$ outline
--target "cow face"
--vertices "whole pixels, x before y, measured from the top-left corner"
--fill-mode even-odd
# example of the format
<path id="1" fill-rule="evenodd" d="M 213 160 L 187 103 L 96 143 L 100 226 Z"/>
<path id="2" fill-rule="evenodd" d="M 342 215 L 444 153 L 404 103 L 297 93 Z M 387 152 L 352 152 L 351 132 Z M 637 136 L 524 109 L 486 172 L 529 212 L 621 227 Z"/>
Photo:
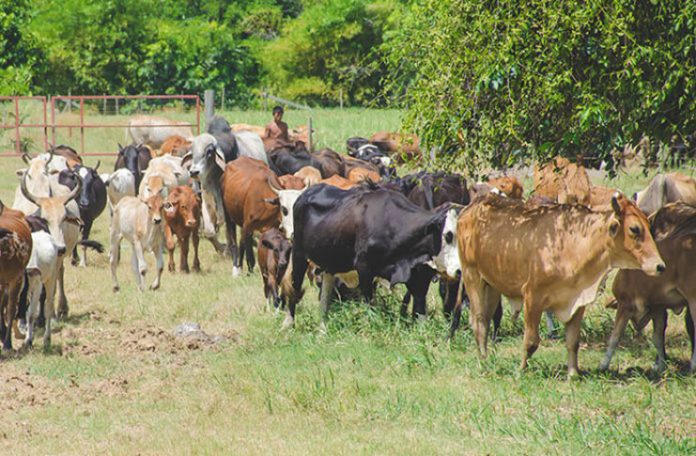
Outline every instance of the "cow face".
<path id="1" fill-rule="evenodd" d="M 647 274 L 653 276 L 661 274 L 665 269 L 665 264 L 660 256 L 651 234 L 648 220 L 643 212 L 622 194 L 618 193 L 612 199 L 612 207 L 614 211 L 614 217 L 610 220 L 609 229 L 609 234 L 613 239 L 614 244 L 612 266 L 624 269 L 640 269 Z"/>
<path id="2" fill-rule="evenodd" d="M 167 188 L 164 181 L 163 177 L 159 175 L 152 175 L 147 177 L 146 181 L 142 182 L 144 183 L 143 193 L 139 196 L 144 200 L 146 200 L 152 196 L 157 194 L 161 195 L 166 196 L 166 192 Z"/>
<path id="3" fill-rule="evenodd" d="M 148 198 L 145 202 L 148 208 L 148 215 L 150 219 L 153 224 L 158 225 L 161 223 L 164 204 L 164 200 L 160 194 L 155 194 Z"/>
<path id="4" fill-rule="evenodd" d="M 366 144 L 360 147 L 359 147 L 354 156 L 354 157 L 359 159 L 365 161 L 369 162 L 379 167 L 389 167 L 392 163 L 391 159 L 385 154 L 376 146 L 371 144 Z"/>
<path id="5" fill-rule="evenodd" d="M 278 202 L 281 214 L 281 219 L 280 230 L 288 239 L 292 239 L 294 234 L 293 211 L 293 207 L 295 203 L 304 190 L 282 190 L 278 192 Z"/>
<path id="6" fill-rule="evenodd" d="M 163 207 L 168 220 L 173 220 L 178 214 L 186 228 L 194 228 L 198 226 L 200 218 L 200 202 L 196 196 L 192 194 L 188 195 L 176 188 L 168 197 Z"/>
<path id="7" fill-rule="evenodd" d="M 195 179 L 205 179 L 208 174 L 217 166 L 223 171 L 226 165 L 223 153 L 219 148 L 215 137 L 207 133 L 205 133 L 192 139 L 191 151 L 184 155 L 181 165 L 184 167 L 189 166 L 190 176 Z"/>
<path id="8" fill-rule="evenodd" d="M 80 218 L 67 214 L 66 205 L 80 194 L 82 187 L 82 181 L 78 179 L 76 187 L 70 191 L 70 193 L 64 196 L 46 197 L 38 197 L 31 192 L 27 186 L 27 176 L 25 175 L 21 182 L 21 190 L 24 196 L 30 201 L 39 207 L 37 215 L 45 219 L 50 233 L 58 250 L 59 255 L 64 255 L 66 250 L 64 231 L 64 223 L 71 223 L 81 226 L 82 222 Z"/>
<path id="9" fill-rule="evenodd" d="M 459 214 L 458 209 L 451 209 L 447 211 L 442 231 L 442 238 L 440 251 L 433 261 L 435 268 L 441 273 L 452 279 L 456 278 L 461 272 L 461 266 L 459 256 L 457 236 L 457 225 Z"/>
<path id="10" fill-rule="evenodd" d="M 277 259 L 277 276 L 276 278 L 279 282 L 285 274 L 289 263 L 292 250 L 292 244 L 285 238 L 279 236 L 268 239 L 262 239 L 262 245 L 273 252 L 273 256 Z"/>

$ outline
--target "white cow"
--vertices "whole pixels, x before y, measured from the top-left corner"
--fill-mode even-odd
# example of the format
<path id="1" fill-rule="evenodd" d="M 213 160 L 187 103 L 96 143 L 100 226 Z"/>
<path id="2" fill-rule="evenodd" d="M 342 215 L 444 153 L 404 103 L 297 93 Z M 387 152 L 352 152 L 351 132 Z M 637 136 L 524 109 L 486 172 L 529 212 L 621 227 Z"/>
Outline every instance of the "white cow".
<path id="1" fill-rule="evenodd" d="M 26 267 L 28 286 L 27 300 L 28 304 L 27 317 L 27 332 L 24 344 L 27 348 L 32 346 L 34 337 L 34 324 L 39 315 L 40 296 L 44 287 L 46 291 L 44 312 L 45 320 L 44 347 L 49 347 L 51 338 L 51 324 L 54 313 L 55 292 L 62 255 L 59 254 L 59 249 L 51 235 L 43 231 L 32 233 L 33 246 L 30 260 Z"/>
<path id="2" fill-rule="evenodd" d="M 132 172 L 125 168 L 121 168 L 108 175 L 106 180 L 103 179 L 107 187 L 107 193 L 110 212 L 113 216 L 113 211 L 115 207 L 121 199 L 127 196 L 135 196 L 135 178 Z"/>
<path id="3" fill-rule="evenodd" d="M 133 250 L 132 259 L 132 264 L 139 290 L 144 292 L 145 286 L 144 279 L 147 267 L 144 255 L 145 249 L 154 253 L 156 259 L 157 275 L 151 287 L 154 291 L 160 287 L 160 280 L 164 266 L 163 254 L 164 238 L 163 208 L 164 200 L 160 194 L 152 195 L 145 203 L 136 197 L 125 197 L 116 205 L 112 218 L 110 230 L 110 262 L 114 293 L 119 290 L 117 275 L 117 268 L 120 258 L 120 242 L 124 238 L 130 242 Z"/>
<path id="4" fill-rule="evenodd" d="M 187 185 L 189 180 L 189 172 L 181 166 L 182 158 L 170 155 L 166 155 L 151 160 L 143 175 L 140 185 L 138 194 L 141 200 L 145 201 L 155 193 L 159 193 L 164 190 L 163 197 L 168 196 L 168 191 L 179 185 Z"/>
<path id="5" fill-rule="evenodd" d="M 25 154 L 22 159 L 28 164 L 28 168 L 23 168 L 16 171 L 17 176 L 20 180 L 25 179 L 28 190 L 37 197 L 49 197 L 52 192 L 60 191 L 65 188 L 58 183 L 57 177 L 60 171 L 68 168 L 66 159 L 64 157 L 47 153 L 43 153 L 32 159 Z M 38 208 L 38 206 L 25 197 L 19 186 L 18 186 L 15 193 L 15 198 L 12 208 L 19 210 L 28 215 L 34 213 Z"/>
<path id="6" fill-rule="evenodd" d="M 159 149 L 166 139 L 174 135 L 178 135 L 190 140 L 193 136 L 191 125 L 187 122 L 176 121 L 169 118 L 142 115 L 138 115 L 130 119 L 126 132 L 126 140 L 127 142 L 129 134 L 134 144 L 146 144 L 155 149 Z"/>

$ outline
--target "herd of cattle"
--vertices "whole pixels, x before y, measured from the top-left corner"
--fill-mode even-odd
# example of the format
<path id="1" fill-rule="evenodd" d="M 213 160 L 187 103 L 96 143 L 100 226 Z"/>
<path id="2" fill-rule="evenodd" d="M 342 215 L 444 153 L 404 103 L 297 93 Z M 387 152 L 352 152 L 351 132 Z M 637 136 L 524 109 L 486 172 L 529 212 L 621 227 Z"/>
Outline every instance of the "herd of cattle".
<path id="1" fill-rule="evenodd" d="M 646 189 L 630 198 L 613 189 L 592 185 L 583 166 L 560 157 L 534 170 L 533 194 L 525 201 L 523 184 L 516 176 L 501 174 L 469 186 L 461 174 L 423 171 L 399 177 L 393 164 L 394 152 L 412 154 L 418 148 L 417 138 L 392 134 L 347 139 L 348 155 L 329 150 L 307 151 L 301 138 L 290 144 L 267 144 L 251 126 L 233 126 L 219 116 L 208 123 L 208 131 L 195 137 L 188 127 L 157 127 L 157 119 L 138 118 L 128 128 L 134 143 L 120 148 L 114 172 L 105 175 L 83 164 L 81 156 L 65 145 L 34 157 L 24 156 L 27 167 L 17 171 L 19 181 L 12 209 L 0 203 L 0 293 L 2 297 L 0 332 L 4 349 L 11 349 L 13 333 L 30 347 L 41 309 L 45 323 L 44 345 L 50 344 L 52 318 L 68 314 L 64 285 L 64 256 L 70 251 L 74 265 L 87 266 L 86 249 L 103 250 L 101 244 L 88 238 L 94 221 L 108 205 L 110 216 L 110 262 L 114 291 L 120 290 L 117 273 L 122 239 L 131 243 L 133 272 L 139 289 L 145 289 L 146 250 L 155 254 L 157 271 L 151 289 L 159 288 L 164 266 L 163 249 L 169 252 L 168 270 L 175 272 L 174 249 L 179 248 L 179 271 L 189 272 L 189 240 L 193 245 L 192 270 L 199 271 L 199 235 L 211 242 L 218 253 L 231 255 L 233 277 L 242 273 L 244 259 L 251 272 L 258 257 L 266 299 L 273 308 L 288 308 L 283 327 L 292 326 L 305 278 L 318 287 L 323 327 L 331 299 L 361 296 L 371 303 L 376 285 L 406 284 L 402 313 L 412 304 L 413 317 L 426 317 L 426 295 L 433 280 L 439 279 L 445 314 L 451 319 L 450 338 L 459 325 L 463 305 L 468 302 L 470 323 L 481 355 L 486 356 L 489 336 L 495 339 L 502 315 L 501 294 L 508 298 L 515 317 L 524 310 L 523 368 L 539 344 L 539 326 L 543 312 L 565 323 L 569 375 L 576 373 L 581 322 L 586 306 L 594 301 L 610 269 L 620 268 L 613 285 L 617 316 L 601 368 L 606 369 L 629 319 L 640 329 L 652 320 L 657 351 L 656 369 L 665 367 L 666 310 L 686 311 L 686 324 L 692 345 L 691 372 L 696 370 L 693 317 L 696 313 L 696 180 L 679 173 L 657 175 Z M 226 244 L 216 237 L 224 224 Z"/>

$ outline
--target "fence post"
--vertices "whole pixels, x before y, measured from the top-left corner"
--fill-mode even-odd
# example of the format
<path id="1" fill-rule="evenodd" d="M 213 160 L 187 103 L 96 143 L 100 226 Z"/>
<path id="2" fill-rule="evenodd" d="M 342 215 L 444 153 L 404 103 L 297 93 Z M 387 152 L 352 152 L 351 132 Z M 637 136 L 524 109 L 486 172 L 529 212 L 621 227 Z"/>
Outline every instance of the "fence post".
<path id="1" fill-rule="evenodd" d="M 339 90 L 339 100 L 340 108 L 342 111 L 343 107 L 343 91 L 341 87 Z"/>
<path id="2" fill-rule="evenodd" d="M 264 111 L 268 111 L 268 105 L 267 92 L 265 87 L 264 86 L 262 94 L 263 98 L 263 109 Z"/>
<path id="3" fill-rule="evenodd" d="M 222 85 L 221 90 L 221 102 L 220 107 L 221 111 L 224 111 L 225 109 L 225 89 L 224 85 Z"/>
<path id="4" fill-rule="evenodd" d="M 212 118 L 214 114 L 214 90 L 205 90 L 204 95 L 204 107 L 205 117 L 206 123 L 209 123 Z"/>

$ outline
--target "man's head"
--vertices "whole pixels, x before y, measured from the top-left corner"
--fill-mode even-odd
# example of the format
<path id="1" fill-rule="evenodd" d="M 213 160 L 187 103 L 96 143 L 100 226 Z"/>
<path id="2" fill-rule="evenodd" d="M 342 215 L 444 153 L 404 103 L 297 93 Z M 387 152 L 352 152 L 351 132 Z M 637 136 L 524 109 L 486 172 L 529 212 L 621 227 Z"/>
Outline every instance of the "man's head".
<path id="1" fill-rule="evenodd" d="M 275 121 L 279 121 L 282 120 L 282 119 L 284 112 L 283 108 L 280 106 L 275 106 L 273 109 L 273 117 Z"/>

